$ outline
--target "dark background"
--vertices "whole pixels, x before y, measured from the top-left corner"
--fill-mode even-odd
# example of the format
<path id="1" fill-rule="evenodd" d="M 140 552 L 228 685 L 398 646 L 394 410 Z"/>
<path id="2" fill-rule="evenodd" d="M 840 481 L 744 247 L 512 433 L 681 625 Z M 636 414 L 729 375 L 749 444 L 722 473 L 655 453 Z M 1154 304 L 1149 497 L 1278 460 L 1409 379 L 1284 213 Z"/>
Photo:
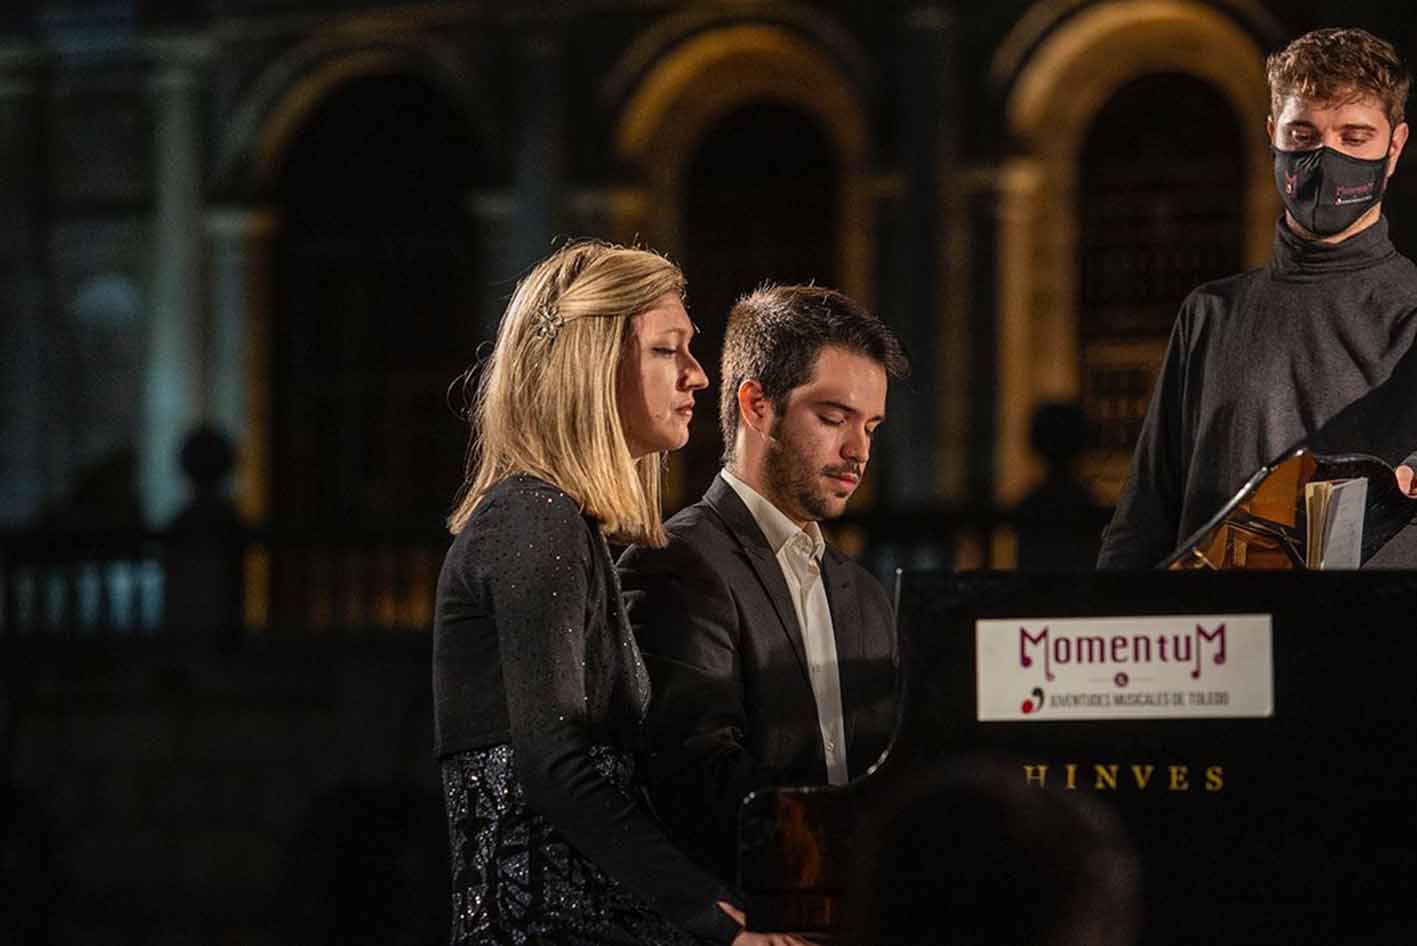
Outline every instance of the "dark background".
<path id="1" fill-rule="evenodd" d="M 0 25 L 0 772 L 0 942 L 436 942 L 446 937 L 446 847 L 431 739 L 428 651 L 433 589 L 466 440 L 454 381 L 476 359 L 519 275 L 568 235 L 642 242 L 681 262 L 711 379 L 728 305 L 762 280 L 815 281 L 852 292 L 901 333 L 915 362 L 912 379 L 895 387 L 869 479 L 833 538 L 883 576 L 897 567 L 1089 567 L 1106 508 L 1114 501 L 1176 306 L 1194 284 L 1263 263 L 1278 205 L 1265 170 L 1263 55 L 1317 25 L 1360 25 L 1417 52 L 1417 21 L 1402 3 L 1191 2 L 576 3 L 130 2 L 6 3 Z M 715 398 L 702 396 L 690 446 L 671 462 L 670 509 L 694 500 L 712 476 L 718 451 Z M 1412 254 L 1417 178 L 1401 167 L 1385 200 L 1397 248 Z M 1058 401 L 1040 445 L 1060 459 L 1051 469 L 1030 443 L 1034 411 Z"/>

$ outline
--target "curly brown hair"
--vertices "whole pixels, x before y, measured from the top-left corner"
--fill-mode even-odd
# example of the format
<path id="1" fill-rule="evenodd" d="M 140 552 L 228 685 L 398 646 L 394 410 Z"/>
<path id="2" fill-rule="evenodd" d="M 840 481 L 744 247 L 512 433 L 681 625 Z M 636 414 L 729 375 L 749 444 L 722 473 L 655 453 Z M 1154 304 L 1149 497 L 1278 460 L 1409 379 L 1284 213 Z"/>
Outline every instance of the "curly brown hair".
<path id="1" fill-rule="evenodd" d="M 1346 102 L 1365 97 L 1372 97 L 1381 103 L 1393 127 L 1404 120 L 1405 104 L 1411 81 L 1410 73 L 1391 44 L 1361 29 L 1353 28 L 1325 28 L 1310 32 L 1294 40 L 1282 50 L 1269 56 L 1266 63 L 1272 115 L 1279 115 L 1283 97 L 1297 95 L 1323 102 Z"/>

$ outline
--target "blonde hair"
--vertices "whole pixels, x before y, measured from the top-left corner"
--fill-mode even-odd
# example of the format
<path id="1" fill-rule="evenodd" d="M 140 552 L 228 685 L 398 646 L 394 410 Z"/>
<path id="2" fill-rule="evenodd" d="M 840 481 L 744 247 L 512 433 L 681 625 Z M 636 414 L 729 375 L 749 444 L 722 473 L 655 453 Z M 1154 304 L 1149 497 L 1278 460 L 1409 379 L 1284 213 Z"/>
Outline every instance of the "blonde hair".
<path id="1" fill-rule="evenodd" d="M 672 262 L 650 251 L 582 240 L 566 245 L 541 262 L 519 283 L 500 322 L 493 352 L 482 368 L 470 410 L 471 431 L 465 480 L 456 506 L 447 523 L 453 534 L 461 531 L 484 496 L 496 483 L 519 472 L 534 475 L 560 488 L 616 540 L 661 547 L 667 542 L 661 519 L 661 454 L 654 453 L 633 460 L 623 431 L 616 396 L 617 372 L 624 348 L 633 335 L 633 318 L 667 293 L 684 293 L 684 275 Z"/>

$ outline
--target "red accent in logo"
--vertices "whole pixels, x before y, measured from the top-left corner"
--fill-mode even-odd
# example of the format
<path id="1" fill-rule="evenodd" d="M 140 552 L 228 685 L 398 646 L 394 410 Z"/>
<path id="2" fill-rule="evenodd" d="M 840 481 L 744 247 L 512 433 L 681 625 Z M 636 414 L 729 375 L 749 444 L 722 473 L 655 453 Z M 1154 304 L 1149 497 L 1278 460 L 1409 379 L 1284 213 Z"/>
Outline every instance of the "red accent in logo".
<path id="1" fill-rule="evenodd" d="M 1285 180 L 1285 194 L 1293 196 L 1296 186 L 1297 172 L 1293 174 L 1286 172 L 1282 172 Z"/>
<path id="2" fill-rule="evenodd" d="M 1042 710 L 1044 701 L 1044 691 L 1040 688 L 1036 687 L 1031 691 L 1030 698 L 1023 701 L 1020 708 L 1023 714 L 1028 715 Z"/>

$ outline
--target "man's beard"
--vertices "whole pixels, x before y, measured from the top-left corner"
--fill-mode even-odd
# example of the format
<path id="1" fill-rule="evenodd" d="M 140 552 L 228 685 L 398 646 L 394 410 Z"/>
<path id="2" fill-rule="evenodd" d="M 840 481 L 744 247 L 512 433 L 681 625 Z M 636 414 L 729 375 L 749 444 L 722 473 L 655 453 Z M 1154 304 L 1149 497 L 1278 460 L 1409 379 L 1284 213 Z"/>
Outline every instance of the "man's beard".
<path id="1" fill-rule="evenodd" d="M 837 468 L 815 470 L 792 436 L 788 434 L 778 418 L 771 429 L 764 461 L 764 473 L 765 485 L 777 502 L 791 504 L 784 511 L 808 521 L 824 521 L 838 517 L 844 512 L 845 500 L 837 509 L 831 506 L 831 497 L 820 486 L 820 476 L 829 473 L 851 472 L 860 475 L 862 470 L 854 464 L 844 464 Z"/>

